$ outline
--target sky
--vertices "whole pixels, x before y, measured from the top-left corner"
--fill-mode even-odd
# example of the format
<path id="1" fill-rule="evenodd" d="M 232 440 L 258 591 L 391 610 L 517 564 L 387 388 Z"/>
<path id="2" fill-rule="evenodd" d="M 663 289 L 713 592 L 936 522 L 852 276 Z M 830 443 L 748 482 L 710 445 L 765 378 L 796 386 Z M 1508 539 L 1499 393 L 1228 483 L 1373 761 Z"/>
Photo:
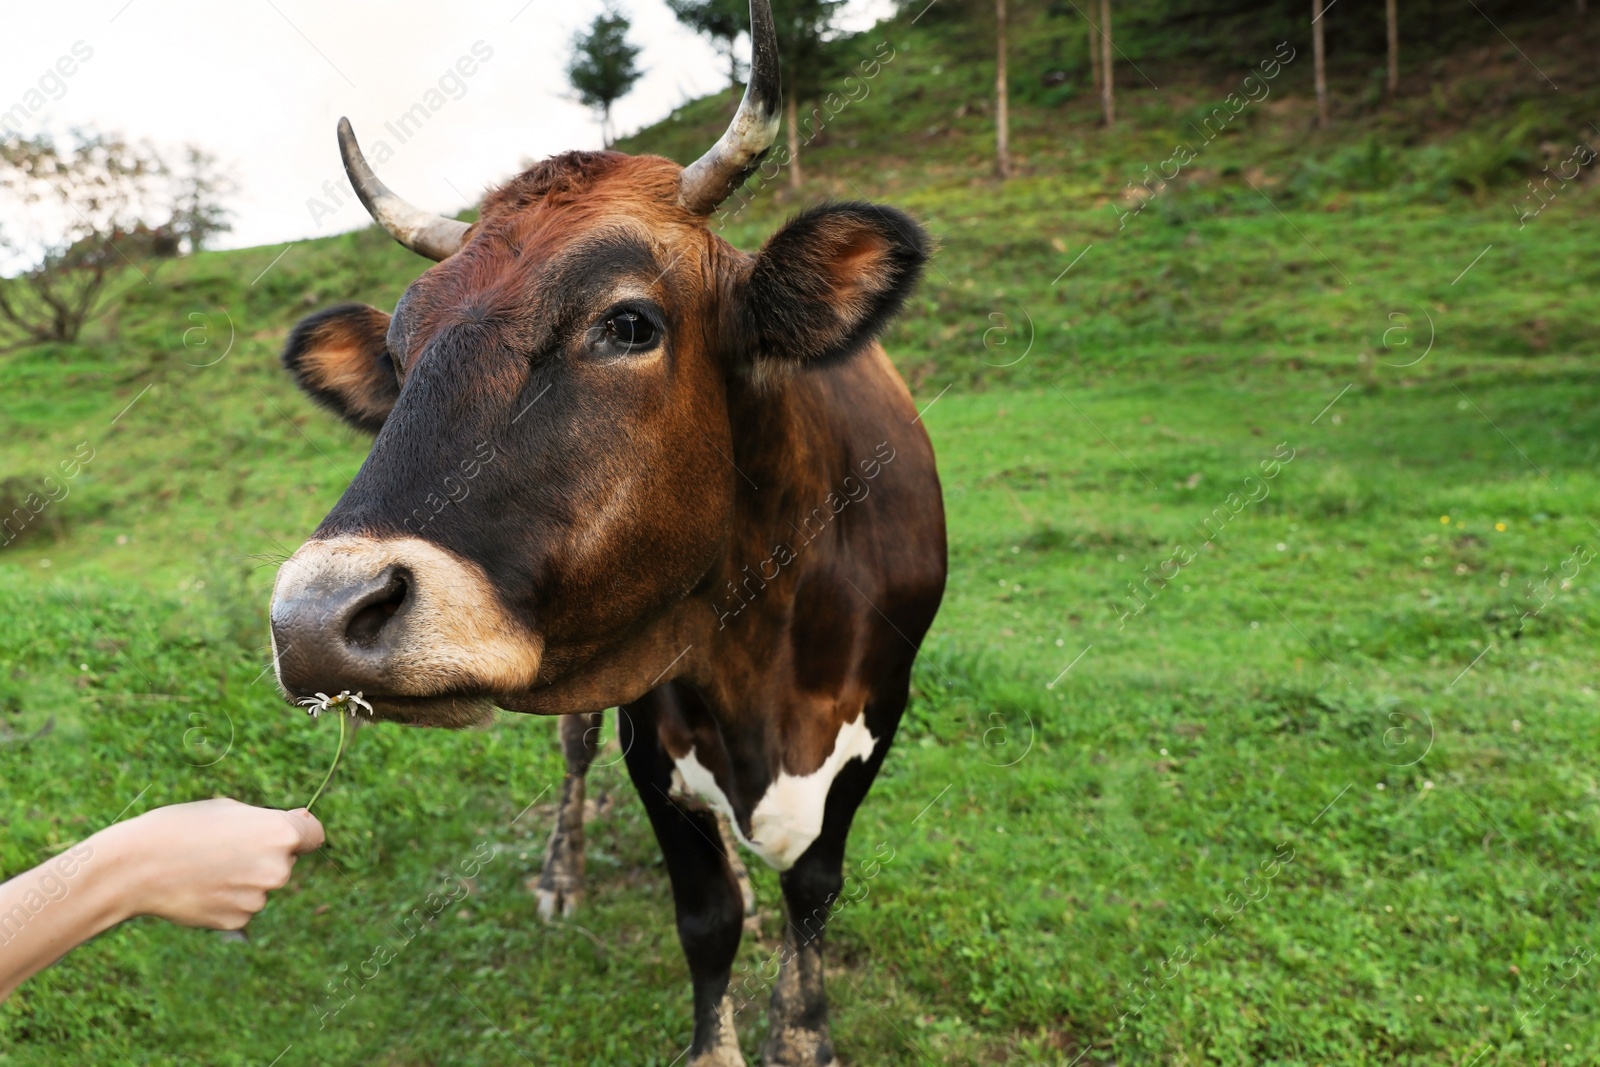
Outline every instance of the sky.
<path id="1" fill-rule="evenodd" d="M 532 160 L 565 150 L 602 147 L 597 118 L 575 100 L 564 76 L 572 36 L 600 11 L 604 0 L 482 0 L 444 4 L 414 0 L 57 0 L 39 4 L 5 0 L 0 7 L 0 121 L 9 114 L 24 135 L 87 126 L 148 140 L 161 151 L 194 142 L 214 154 L 239 184 L 232 231 L 213 242 L 222 248 L 272 244 L 355 229 L 369 222 L 345 180 L 334 139 L 337 119 L 348 115 L 375 169 L 393 190 L 425 209 L 452 214 Z M 662 0 L 617 0 L 630 19 L 645 76 L 614 111 L 615 125 L 624 133 L 656 121 L 686 101 L 726 86 L 726 63 L 709 44 L 678 24 Z M 857 30 L 890 13 L 890 0 L 851 0 L 842 24 Z M 387 128 L 420 103 L 427 115 L 395 133 Z M 374 158 L 378 140 L 386 140 L 394 154 L 381 166 Z"/>

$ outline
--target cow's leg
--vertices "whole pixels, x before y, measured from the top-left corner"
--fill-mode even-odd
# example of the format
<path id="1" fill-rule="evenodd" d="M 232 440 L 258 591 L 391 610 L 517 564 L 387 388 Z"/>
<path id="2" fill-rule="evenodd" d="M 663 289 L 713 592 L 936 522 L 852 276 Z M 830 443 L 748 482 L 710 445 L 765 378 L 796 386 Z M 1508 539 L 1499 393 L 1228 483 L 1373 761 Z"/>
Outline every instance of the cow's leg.
<path id="1" fill-rule="evenodd" d="M 598 751 L 604 712 L 564 715 L 559 723 L 561 741 L 566 767 L 555 823 L 546 851 L 543 868 L 535 890 L 540 914 L 546 919 L 575 914 L 583 896 L 585 853 L 584 832 L 585 776 Z"/>
<path id="2" fill-rule="evenodd" d="M 823 974 L 823 936 L 827 918 L 842 887 L 843 835 L 836 840 L 817 839 L 796 864 L 780 876 L 786 914 L 780 969 L 772 990 L 768 1034 L 763 1049 L 763 1063 L 772 1067 L 812 1067 L 834 1063 Z"/>
<path id="3" fill-rule="evenodd" d="M 787 914 L 779 973 L 771 997 L 768 1035 L 763 1048 L 763 1063 L 771 1067 L 815 1067 L 835 1063 L 824 983 L 823 937 L 829 917 L 865 896 L 854 888 L 842 899 L 844 852 L 854 814 L 867 793 L 886 754 L 905 701 L 903 694 L 894 706 L 894 712 L 872 730 L 881 737 L 868 761 L 849 760 L 831 785 L 827 798 L 822 832 L 790 869 L 779 875 Z M 868 723 L 882 721 L 874 714 Z"/>
<path id="4" fill-rule="evenodd" d="M 703 805 L 672 795 L 673 762 L 659 741 L 656 717 L 661 701 L 672 699 L 669 685 L 626 707 L 619 717 L 619 734 L 631 775 L 662 850 L 673 890 L 677 929 L 691 974 L 694 1004 L 694 1031 L 686 1067 L 745 1067 L 733 1021 L 733 1008 L 728 992 L 731 968 L 742 935 L 743 913 L 741 893 L 729 863 L 714 814 Z"/>
<path id="5" fill-rule="evenodd" d="M 740 854 L 737 843 L 733 835 L 730 820 L 718 811 L 716 816 L 720 837 L 727 857 L 740 891 L 745 916 L 749 921 L 756 913 L 756 904 L 753 886 L 747 867 Z"/>

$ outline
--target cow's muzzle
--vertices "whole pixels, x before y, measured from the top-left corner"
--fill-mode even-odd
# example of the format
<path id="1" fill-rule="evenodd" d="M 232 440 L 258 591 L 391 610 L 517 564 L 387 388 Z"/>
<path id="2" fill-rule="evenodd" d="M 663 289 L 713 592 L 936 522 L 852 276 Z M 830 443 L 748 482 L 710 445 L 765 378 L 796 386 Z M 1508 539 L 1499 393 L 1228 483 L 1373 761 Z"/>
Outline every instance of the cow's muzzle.
<path id="1" fill-rule="evenodd" d="M 273 650 L 279 684 L 292 701 L 317 693 L 362 692 L 384 717 L 413 721 L 439 721 L 481 717 L 492 697 L 528 689 L 537 677 L 543 643 L 505 609 L 481 568 L 433 544 L 413 538 L 384 539 L 346 536 L 306 542 L 279 571 L 271 607 Z"/>

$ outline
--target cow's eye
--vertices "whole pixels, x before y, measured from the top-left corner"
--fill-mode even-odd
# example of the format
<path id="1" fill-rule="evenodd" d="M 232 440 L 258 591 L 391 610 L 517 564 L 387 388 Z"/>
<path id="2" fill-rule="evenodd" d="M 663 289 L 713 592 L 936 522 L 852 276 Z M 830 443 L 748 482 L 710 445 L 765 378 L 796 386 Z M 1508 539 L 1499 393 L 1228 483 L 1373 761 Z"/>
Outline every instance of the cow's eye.
<path id="1" fill-rule="evenodd" d="M 597 348 L 620 354 L 629 354 L 650 350 L 659 343 L 659 333 L 654 323 L 641 310 L 623 309 L 608 314 L 601 324 L 595 338 Z"/>

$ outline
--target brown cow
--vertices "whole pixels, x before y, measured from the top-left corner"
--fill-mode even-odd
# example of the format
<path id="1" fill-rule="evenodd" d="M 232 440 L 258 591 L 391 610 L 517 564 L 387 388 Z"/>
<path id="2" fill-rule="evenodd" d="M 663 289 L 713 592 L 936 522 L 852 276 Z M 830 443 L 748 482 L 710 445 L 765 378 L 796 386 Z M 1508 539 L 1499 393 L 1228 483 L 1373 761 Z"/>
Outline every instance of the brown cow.
<path id="1" fill-rule="evenodd" d="M 392 315 L 348 304 L 306 318 L 291 334 L 283 361 L 311 398 L 377 435 L 368 458 L 339 502 L 279 573 L 270 612 L 279 683 L 290 700 L 318 691 L 360 690 L 383 720 L 459 728 L 506 710 L 551 715 L 590 714 L 615 705 L 628 768 L 664 853 L 695 998 L 690 1065 L 741 1064 L 729 972 L 741 937 L 743 906 L 714 812 L 728 816 L 742 844 L 779 871 L 788 920 L 764 1057 L 769 1065 L 833 1062 L 823 987 L 822 922 L 839 893 L 850 822 L 887 753 L 907 699 L 912 660 L 941 600 L 947 567 L 943 511 L 934 457 L 908 392 L 875 339 L 909 294 L 929 253 L 924 231 L 899 211 L 856 202 L 801 211 L 751 257 L 709 232 L 708 215 L 754 168 L 775 139 L 780 108 L 775 45 L 767 0 L 752 0 L 753 75 L 738 113 L 720 143 L 692 166 L 610 152 L 570 153 L 541 162 L 486 197 L 476 224 L 429 216 L 399 200 L 370 173 L 346 122 L 339 130 L 347 170 L 367 209 L 406 246 L 439 261 L 408 288 Z"/>

